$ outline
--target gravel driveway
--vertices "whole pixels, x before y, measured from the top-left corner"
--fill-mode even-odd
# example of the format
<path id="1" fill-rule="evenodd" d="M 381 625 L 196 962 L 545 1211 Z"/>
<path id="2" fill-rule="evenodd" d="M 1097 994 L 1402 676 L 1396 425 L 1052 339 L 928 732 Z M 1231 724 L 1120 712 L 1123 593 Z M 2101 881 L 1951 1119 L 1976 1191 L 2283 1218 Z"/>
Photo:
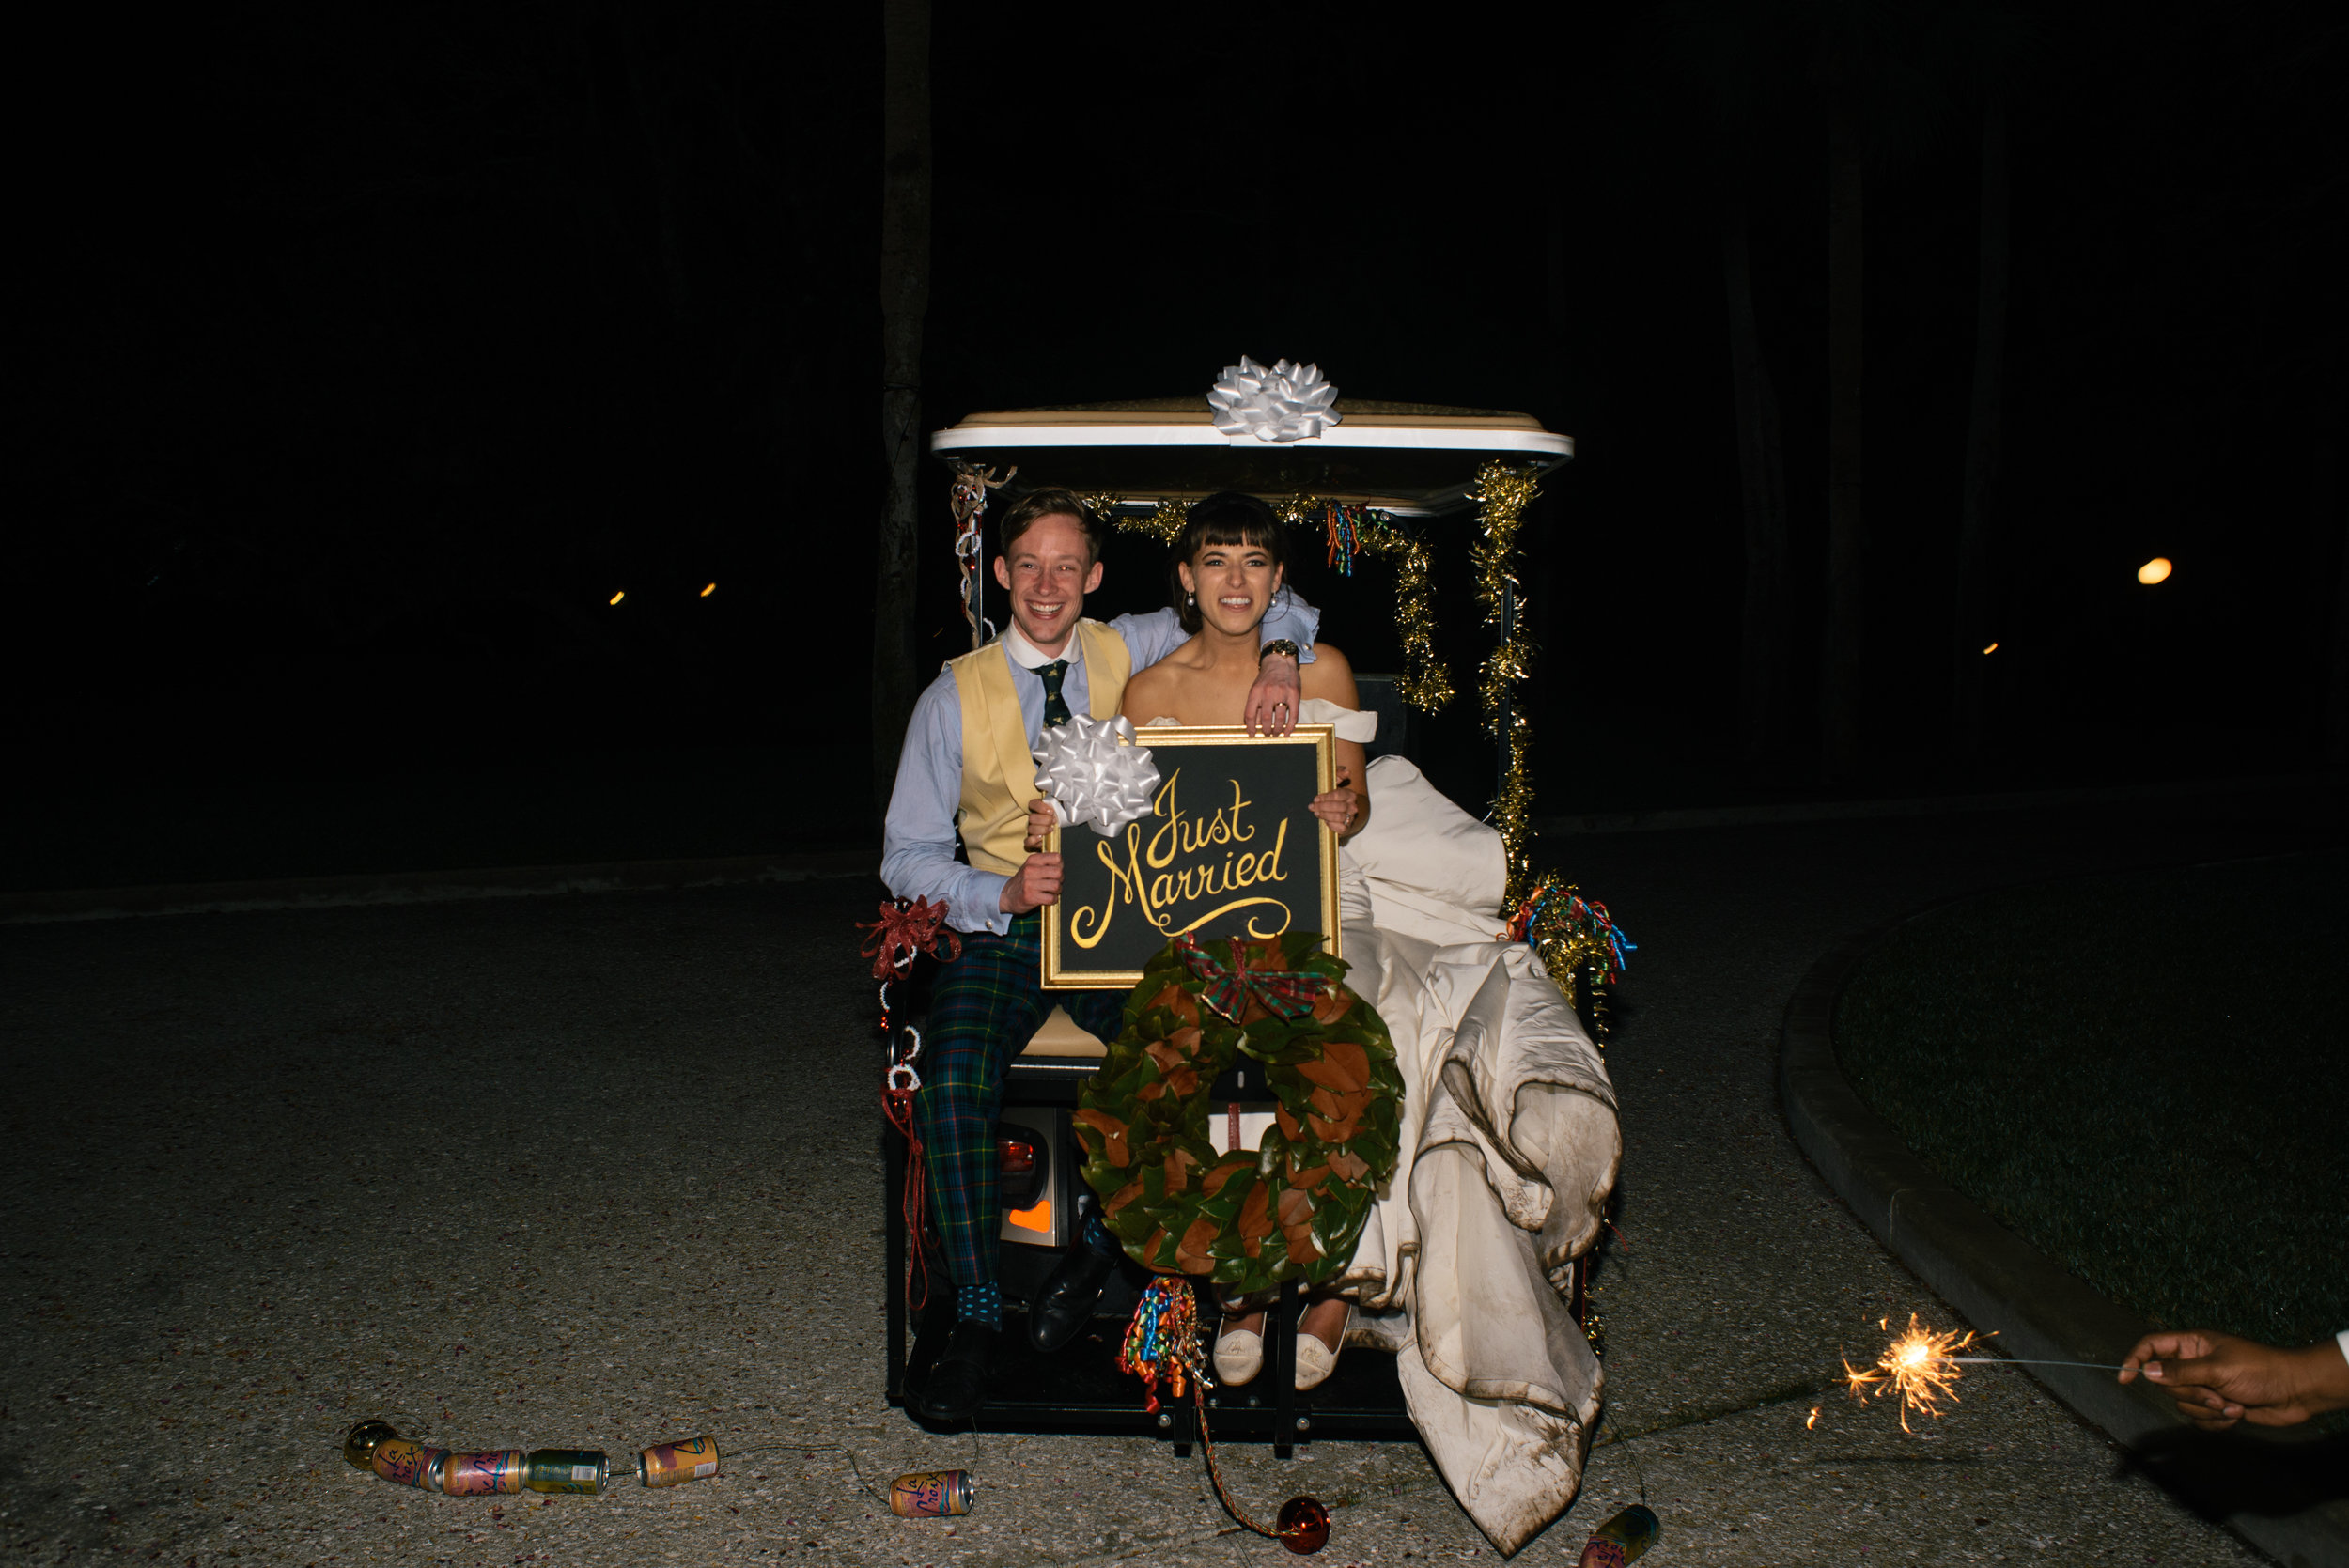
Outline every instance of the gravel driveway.
<path id="1" fill-rule="evenodd" d="M 5 1338 L 0 1350 L 0 1539 L 8 1561 L 634 1563 L 794 1560 L 874 1564 L 1290 1560 L 1222 1517 L 1200 1467 L 1143 1439 L 928 1436 L 882 1403 L 879 1207 L 866 991 L 848 922 L 869 916 L 875 885 L 848 879 L 757 888 L 28 925 L 0 929 L 0 1036 L 6 1046 Z M 1665 1524 L 1651 1563 L 1999 1562 L 2223 1564 L 2261 1560 L 2177 1506 L 2015 1372 L 1977 1369 L 1947 1419 L 1905 1435 L 1890 1410 L 1833 1395 L 1838 1356 L 1874 1357 L 1879 1318 L 1950 1318 L 1830 1198 L 1784 1134 L 1772 1080 L 1778 1015 L 1808 962 L 1835 939 L 1954 891 L 2075 870 L 2339 844 L 2316 799 L 2282 798 L 2056 814 L 1582 837 L 1551 848 L 1641 943 L 1610 1049 L 1627 1135 L 1619 1228 L 1596 1296 L 1609 1341 L 1610 1413 L 1580 1503 L 1521 1557 L 1572 1562 L 1590 1527 L 1643 1492 Z M 745 1454 L 716 1481 L 601 1498 L 444 1498 L 397 1489 L 341 1463 L 342 1432 L 370 1415 L 448 1447 L 636 1447 L 708 1431 Z M 1237 1495 L 1264 1513 L 1299 1489 L 1341 1501 L 1328 1563 L 1491 1557 L 1414 1445 L 1318 1443 L 1284 1466 L 1255 1448 L 1224 1451 Z M 904 1468 L 973 1468 L 979 1505 L 962 1521 L 896 1521 L 868 1488 Z"/>

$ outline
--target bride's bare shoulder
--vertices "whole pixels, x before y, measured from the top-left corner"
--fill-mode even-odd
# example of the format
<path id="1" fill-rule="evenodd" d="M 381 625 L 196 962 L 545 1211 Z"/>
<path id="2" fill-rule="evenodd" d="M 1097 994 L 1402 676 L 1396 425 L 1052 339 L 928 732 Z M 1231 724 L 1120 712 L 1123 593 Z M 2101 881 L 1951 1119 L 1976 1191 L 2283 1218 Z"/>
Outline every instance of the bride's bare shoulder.
<path id="1" fill-rule="evenodd" d="M 1120 707 L 1130 716 L 1137 703 L 1161 698 L 1171 691 L 1175 677 L 1173 670 L 1164 661 L 1136 672 L 1127 680 Z"/>

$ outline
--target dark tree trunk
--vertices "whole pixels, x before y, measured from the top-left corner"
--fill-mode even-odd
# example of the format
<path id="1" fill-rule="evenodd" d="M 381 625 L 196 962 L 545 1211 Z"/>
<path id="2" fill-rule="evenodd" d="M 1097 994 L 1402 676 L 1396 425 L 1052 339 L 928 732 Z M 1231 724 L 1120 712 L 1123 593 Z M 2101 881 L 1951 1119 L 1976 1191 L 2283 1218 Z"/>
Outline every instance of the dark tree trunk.
<path id="1" fill-rule="evenodd" d="M 930 0 L 884 0 L 883 14 L 885 55 L 883 179 L 879 286 L 882 323 L 881 442 L 886 468 L 886 487 L 877 547 L 872 691 L 874 800 L 884 811 L 894 784 L 897 757 L 918 688 L 915 676 L 916 538 L 921 425 L 920 386 L 923 327 L 929 284 L 931 176 L 929 85 Z"/>
<path id="2" fill-rule="evenodd" d="M 1824 772 L 1828 779 L 1847 778 L 1859 764 L 1859 692 L 1862 633 L 1864 548 L 1862 469 L 1862 288 L 1864 169 L 1859 105 L 1859 73 L 1855 65 L 1838 72 L 1829 105 L 1828 285 L 1828 362 L 1829 382 L 1828 613 L 1822 653 L 1820 701 Z"/>
<path id="3" fill-rule="evenodd" d="M 1746 564 L 1740 671 L 1739 732 L 1741 757 L 1749 771 L 1760 771 L 1783 751 L 1786 734 L 1791 585 L 1779 411 L 1759 336 L 1750 273 L 1749 209 L 1741 197 L 1728 203 L 1723 229 L 1723 261 L 1740 470 Z"/>
<path id="4" fill-rule="evenodd" d="M 1984 109 L 1981 153 L 1976 349 L 1957 551 L 1953 617 L 1952 726 L 1955 759 L 1968 769 L 1980 768 L 1984 748 L 1985 649 L 1995 639 L 1988 544 L 2000 463 L 2002 396 L 2010 250 L 2007 128 L 2002 101 L 1994 96 Z"/>

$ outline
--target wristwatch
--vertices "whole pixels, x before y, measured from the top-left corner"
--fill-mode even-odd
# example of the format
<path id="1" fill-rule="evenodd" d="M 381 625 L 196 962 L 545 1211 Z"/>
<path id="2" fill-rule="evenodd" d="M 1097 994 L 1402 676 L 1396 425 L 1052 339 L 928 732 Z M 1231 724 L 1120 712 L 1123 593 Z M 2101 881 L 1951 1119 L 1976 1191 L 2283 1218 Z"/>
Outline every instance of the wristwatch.
<path id="1" fill-rule="evenodd" d="M 1291 639 L 1280 638 L 1266 642 L 1260 649 L 1260 664 L 1265 657 L 1275 654 L 1284 655 L 1294 660 L 1300 660 L 1300 651 L 1298 644 Z"/>

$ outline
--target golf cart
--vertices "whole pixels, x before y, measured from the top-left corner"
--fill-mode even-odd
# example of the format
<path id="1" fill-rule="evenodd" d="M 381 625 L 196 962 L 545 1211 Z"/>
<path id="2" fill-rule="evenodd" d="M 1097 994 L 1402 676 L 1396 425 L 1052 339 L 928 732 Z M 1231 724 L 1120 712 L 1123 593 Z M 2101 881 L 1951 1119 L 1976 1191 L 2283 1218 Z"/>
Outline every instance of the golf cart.
<path id="1" fill-rule="evenodd" d="M 1380 714 L 1370 755 L 1415 753 L 1418 712 L 1431 711 L 1451 695 L 1429 650 L 1428 552 L 1456 516 L 1479 520 L 1488 551 L 1497 547 L 1502 655 L 1517 637 L 1509 544 L 1522 499 L 1496 542 L 1496 474 L 1522 487 L 1571 458 L 1572 442 L 1520 413 L 1346 401 L 1267 438 L 1202 400 L 1167 401 L 977 413 L 930 438 L 931 454 L 951 465 L 963 611 L 974 647 L 987 639 L 984 515 L 991 493 L 1050 485 L 1077 490 L 1111 526 L 1171 540 L 1190 501 L 1223 489 L 1259 494 L 1296 527 L 1327 535 L 1330 559 L 1351 574 L 1357 555 L 1396 561 L 1396 615 L 1407 668 L 1392 675 L 1358 675 L 1362 706 Z M 1106 1048 L 1056 1007 L 1008 1070 L 998 1137 L 1002 1210 L 1000 1277 L 1010 1321 L 977 1421 L 990 1430 L 1154 1432 L 1188 1453 L 1195 1417 L 1188 1400 L 1147 1412 L 1140 1385 L 1115 1364 L 1125 1327 L 1147 1276 L 1130 1263 L 1111 1278 L 1090 1329 L 1055 1355 L 1030 1349 L 1020 1322 L 1097 1201 L 1078 1172 L 1083 1156 L 1070 1130 L 1080 1093 Z M 1267 1369 L 1250 1387 L 1210 1389 L 1206 1409 L 1217 1437 L 1268 1439 L 1285 1457 L 1294 1442 L 1320 1436 L 1409 1436 L 1412 1430 L 1390 1354 L 1353 1350 L 1323 1385 L 1304 1394 L 1293 1389 L 1294 1324 L 1302 1308 L 1293 1281 L 1266 1325 Z M 907 1216 L 907 1140 L 885 1125 L 888 1400 L 909 1408 L 952 1328 L 952 1295 L 926 1214 Z M 886 1064 L 919 1072 L 930 958 L 889 985 Z M 1523 767 L 1503 680 L 1500 711 L 1486 714 L 1502 744 L 1496 819 L 1514 856 L 1523 846 Z M 1473 525 L 1455 530 L 1463 546 L 1480 536 Z"/>

